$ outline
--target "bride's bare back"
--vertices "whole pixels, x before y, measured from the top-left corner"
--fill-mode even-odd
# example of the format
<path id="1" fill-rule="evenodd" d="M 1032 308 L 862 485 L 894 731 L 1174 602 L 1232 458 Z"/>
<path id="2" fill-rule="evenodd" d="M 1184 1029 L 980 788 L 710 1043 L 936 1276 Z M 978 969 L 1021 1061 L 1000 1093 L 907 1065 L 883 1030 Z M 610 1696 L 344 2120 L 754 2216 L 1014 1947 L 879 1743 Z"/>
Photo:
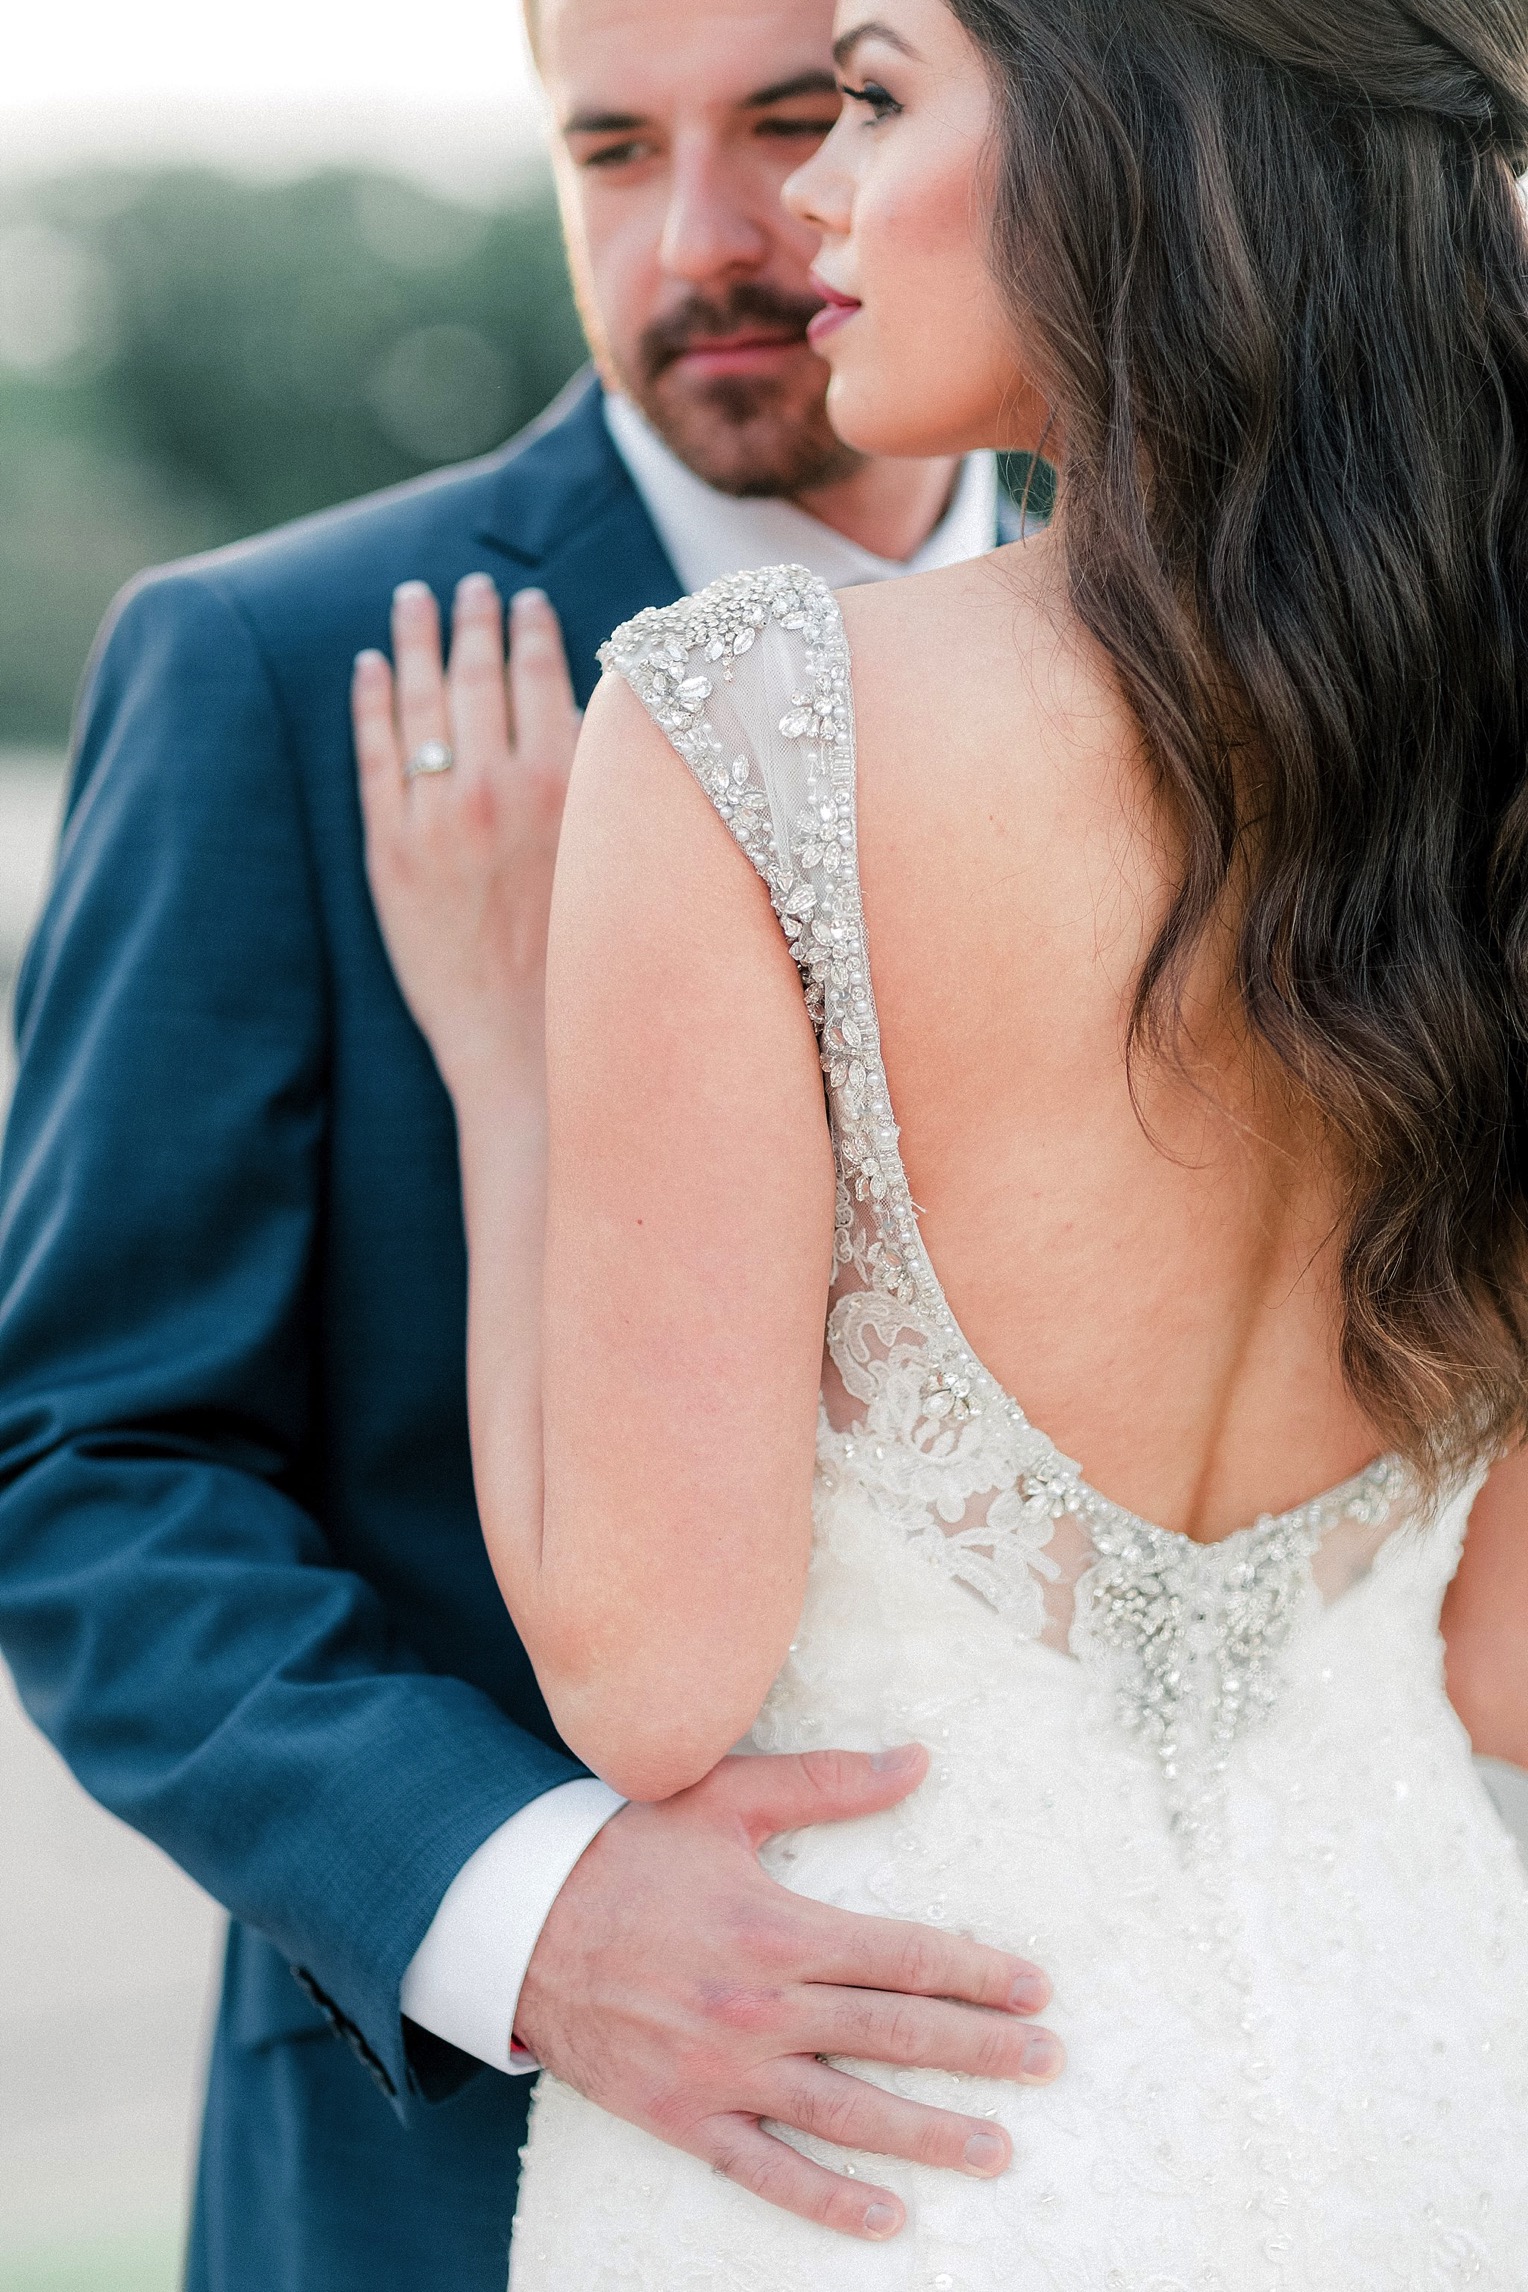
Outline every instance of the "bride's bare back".
<path id="1" fill-rule="evenodd" d="M 925 1240 L 965 1334 L 1000 1381 L 1102 1490 L 1148 1519 L 1208 1541 L 1309 1498 L 1369 1463 L 1384 1445 L 1346 1390 L 1339 1368 L 1338 1209 L 1313 1119 L 1250 1053 L 1213 942 L 1194 981 L 1192 1075 L 1142 1053 L 1133 1097 L 1124 1054 L 1135 983 L 1175 884 L 1173 855 L 1131 720 L 1101 655 L 1068 609 L 1058 544 L 1046 537 L 965 566 L 843 597 L 855 686 L 861 879 L 888 1077 Z"/>

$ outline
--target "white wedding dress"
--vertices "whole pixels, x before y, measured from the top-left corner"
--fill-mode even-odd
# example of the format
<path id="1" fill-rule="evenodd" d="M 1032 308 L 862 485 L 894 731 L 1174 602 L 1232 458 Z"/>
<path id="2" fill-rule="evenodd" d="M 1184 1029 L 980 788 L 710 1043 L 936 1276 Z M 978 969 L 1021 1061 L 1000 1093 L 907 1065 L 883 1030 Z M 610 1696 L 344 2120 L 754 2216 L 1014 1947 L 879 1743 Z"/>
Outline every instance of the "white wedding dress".
<path id="1" fill-rule="evenodd" d="M 768 884 L 820 1034 L 838 1163 L 838 1273 L 831 1302 L 810 1581 L 798 1637 L 745 1748 L 766 1752 L 921 1741 L 935 1753 L 928 1783 L 889 1815 L 776 1840 L 765 1861 L 785 1885 L 846 1908 L 928 1921 L 1022 1953 L 1050 1971 L 1069 2066 L 1051 2088 L 1019 2089 L 927 2072 L 862 2071 L 911 2097 L 1001 2119 L 1013 2135 L 1015 2164 L 994 2184 L 865 2156 L 848 2164 L 906 2199 L 910 2227 L 888 2246 L 849 2242 L 780 2213 L 545 2077 L 535 2104 L 513 2250 L 512 2292 L 1479 2292 L 1528 2288 L 1528 1880 L 1480 1784 L 1443 1688 L 1438 1610 L 1458 1557 L 1475 1484 L 1423 1518 L 1401 1467 L 1384 1462 L 1336 1493 L 1207 1548 L 1148 1524 L 1097 1494 L 996 1383 L 963 1339 L 919 1236 L 882 1064 L 856 869 L 854 731 L 847 647 L 836 603 L 815 576 L 789 567 L 736 577 L 619 631 L 606 661 L 627 676 Z"/>

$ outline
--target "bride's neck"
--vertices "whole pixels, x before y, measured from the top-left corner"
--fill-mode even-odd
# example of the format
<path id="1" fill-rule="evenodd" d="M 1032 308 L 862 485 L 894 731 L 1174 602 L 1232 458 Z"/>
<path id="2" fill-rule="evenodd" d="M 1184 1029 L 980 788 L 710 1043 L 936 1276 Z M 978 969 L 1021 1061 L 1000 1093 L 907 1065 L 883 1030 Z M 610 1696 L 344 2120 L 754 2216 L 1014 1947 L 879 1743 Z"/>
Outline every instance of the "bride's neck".
<path id="1" fill-rule="evenodd" d="M 914 462 L 871 457 L 842 478 L 797 496 L 797 505 L 834 531 L 876 555 L 900 563 L 912 558 L 928 539 L 948 508 L 961 467 L 958 458 Z"/>

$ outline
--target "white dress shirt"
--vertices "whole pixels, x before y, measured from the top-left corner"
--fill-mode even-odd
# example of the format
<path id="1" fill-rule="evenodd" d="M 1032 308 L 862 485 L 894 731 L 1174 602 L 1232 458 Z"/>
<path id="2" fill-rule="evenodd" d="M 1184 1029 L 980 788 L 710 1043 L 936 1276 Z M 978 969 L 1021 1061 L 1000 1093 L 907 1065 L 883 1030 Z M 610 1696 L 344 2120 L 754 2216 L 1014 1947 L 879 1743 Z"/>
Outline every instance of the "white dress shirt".
<path id="1" fill-rule="evenodd" d="M 509 1820 L 478 1849 L 450 1885 L 401 1985 L 401 2008 L 406 2017 L 494 2068 L 518 2073 L 538 2066 L 512 2039 L 524 1974 L 552 1904 L 584 1851 L 625 1801 L 600 1781 L 585 1778 L 554 1788 Z M 607 396 L 604 413 L 610 434 L 686 592 L 699 590 L 726 573 L 785 563 L 803 564 L 836 589 L 949 566 L 991 551 L 998 538 L 998 481 L 995 457 L 981 452 L 965 458 L 943 518 L 917 553 L 904 564 L 873 554 L 784 499 L 737 499 L 715 490 L 682 463 L 629 401 Z"/>
<path id="2" fill-rule="evenodd" d="M 965 458 L 944 515 L 917 553 L 903 563 L 876 555 L 784 499 L 738 499 L 715 490 L 681 461 L 628 399 L 607 396 L 604 410 L 608 431 L 634 482 L 685 591 L 695 592 L 728 573 L 781 564 L 803 564 L 835 590 L 942 568 L 985 554 L 996 545 L 999 491 L 995 456 L 981 452 Z"/>

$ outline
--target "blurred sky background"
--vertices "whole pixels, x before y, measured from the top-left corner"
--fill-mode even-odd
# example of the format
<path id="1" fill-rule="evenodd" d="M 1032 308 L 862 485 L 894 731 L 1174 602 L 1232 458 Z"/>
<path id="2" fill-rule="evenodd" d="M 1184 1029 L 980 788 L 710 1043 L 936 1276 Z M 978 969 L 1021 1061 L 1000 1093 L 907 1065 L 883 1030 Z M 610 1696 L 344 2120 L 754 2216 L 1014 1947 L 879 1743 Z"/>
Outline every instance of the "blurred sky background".
<path id="1" fill-rule="evenodd" d="M 219 9 L 202 0 L 80 1 L 8 15 L 0 87 L 0 997 L 5 998 L 49 871 L 71 706 L 94 630 L 117 588 L 141 567 L 493 446 L 537 412 L 581 359 L 546 187 L 540 119 L 515 0 L 436 0 L 428 11 L 349 0 L 265 0 L 259 9 Z M 0 1672 L 0 2292 L 171 2292 L 178 2280 L 189 2154 L 220 1915 L 164 1858 L 90 1805 L 26 1722 Z"/>
<path id="2" fill-rule="evenodd" d="M 130 9 L 79 0 L 68 11 L 29 10 L 6 25 L 4 85 L 0 89 L 0 166 L 8 173 L 37 173 L 93 162 L 145 164 L 194 160 L 238 167 L 265 178 L 349 161 L 407 173 L 450 194 L 492 200 L 512 185 L 517 164 L 540 144 L 537 102 L 516 0 L 436 0 L 428 11 L 389 0 L 370 8 L 358 0 L 265 0 L 259 9 L 218 8 L 200 0 L 140 0 Z"/>

